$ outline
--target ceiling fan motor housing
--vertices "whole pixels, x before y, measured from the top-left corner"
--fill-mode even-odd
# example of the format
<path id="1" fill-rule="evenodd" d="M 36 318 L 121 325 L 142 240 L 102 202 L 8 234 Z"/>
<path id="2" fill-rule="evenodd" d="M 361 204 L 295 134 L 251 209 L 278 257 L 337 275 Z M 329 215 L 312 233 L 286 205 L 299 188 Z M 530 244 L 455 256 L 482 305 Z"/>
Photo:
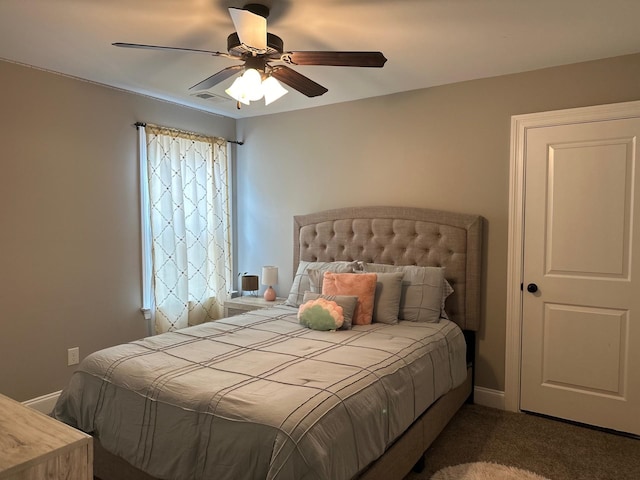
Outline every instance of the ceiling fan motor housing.
<path id="1" fill-rule="evenodd" d="M 239 35 L 235 32 L 228 36 L 227 41 L 227 50 L 230 55 L 241 57 L 250 51 L 240 42 Z M 267 50 L 265 55 L 269 56 L 275 54 L 279 55 L 283 53 L 283 40 L 279 37 L 271 33 L 267 33 Z"/>

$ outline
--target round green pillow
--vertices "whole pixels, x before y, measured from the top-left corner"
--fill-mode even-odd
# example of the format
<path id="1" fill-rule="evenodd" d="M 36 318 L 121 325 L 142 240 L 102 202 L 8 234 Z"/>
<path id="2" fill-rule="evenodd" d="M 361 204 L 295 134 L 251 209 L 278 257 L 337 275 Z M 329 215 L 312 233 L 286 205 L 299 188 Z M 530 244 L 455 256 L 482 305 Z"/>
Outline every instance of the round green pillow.
<path id="1" fill-rule="evenodd" d="M 323 298 L 319 298 L 307 302 L 301 305 L 298 312 L 298 319 L 301 325 L 311 329 L 325 331 L 335 330 L 341 327 L 344 321 L 343 310 L 335 301 L 327 300 Z"/>

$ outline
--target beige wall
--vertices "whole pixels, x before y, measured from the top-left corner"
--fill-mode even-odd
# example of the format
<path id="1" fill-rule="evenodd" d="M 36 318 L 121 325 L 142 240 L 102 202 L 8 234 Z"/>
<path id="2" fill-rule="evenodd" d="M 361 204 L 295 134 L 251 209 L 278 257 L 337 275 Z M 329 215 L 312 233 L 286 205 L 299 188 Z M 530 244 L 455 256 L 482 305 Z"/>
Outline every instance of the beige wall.
<path id="1" fill-rule="evenodd" d="M 67 383 L 74 367 L 67 367 L 67 348 L 79 346 L 81 358 L 95 350 L 145 336 L 148 328 L 140 312 L 140 236 L 138 190 L 136 121 L 146 121 L 231 138 L 235 138 L 235 121 L 141 96 L 0 61 L 0 235 L 0 392 L 22 401 L 59 390 Z"/>
<path id="2" fill-rule="evenodd" d="M 456 84 L 324 107 L 238 121 L 238 135 L 247 142 L 238 150 L 238 259 L 240 270 L 259 274 L 261 264 L 274 264 L 280 267 L 279 294 L 287 293 L 292 279 L 292 216 L 324 209 L 360 205 L 391 205 L 418 206 L 479 214 L 487 219 L 483 306 L 485 324 L 479 334 L 477 385 L 504 391 L 506 276 L 510 135 L 511 115 L 640 99 L 640 54 L 610 59 Z"/>

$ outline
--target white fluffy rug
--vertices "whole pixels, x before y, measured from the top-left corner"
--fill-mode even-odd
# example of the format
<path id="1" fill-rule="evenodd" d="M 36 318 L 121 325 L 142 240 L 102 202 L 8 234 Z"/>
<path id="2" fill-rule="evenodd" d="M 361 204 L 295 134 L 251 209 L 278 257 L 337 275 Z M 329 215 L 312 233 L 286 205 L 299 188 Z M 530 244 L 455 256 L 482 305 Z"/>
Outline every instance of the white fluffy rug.
<path id="1" fill-rule="evenodd" d="M 435 473 L 430 480 L 549 480 L 544 477 L 528 471 L 502 465 L 496 463 L 478 462 L 473 462 L 444 468 Z"/>

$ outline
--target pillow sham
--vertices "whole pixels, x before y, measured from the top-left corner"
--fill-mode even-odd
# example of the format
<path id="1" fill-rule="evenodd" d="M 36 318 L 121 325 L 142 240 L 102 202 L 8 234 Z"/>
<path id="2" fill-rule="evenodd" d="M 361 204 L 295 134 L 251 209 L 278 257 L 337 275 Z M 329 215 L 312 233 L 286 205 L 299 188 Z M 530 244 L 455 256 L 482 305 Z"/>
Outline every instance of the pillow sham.
<path id="1" fill-rule="evenodd" d="M 335 302 L 342 307 L 344 320 L 340 329 L 343 330 L 352 329 L 353 317 L 356 307 L 358 298 L 357 296 L 335 295 L 323 295 L 319 293 L 305 292 L 303 299 L 303 304 L 304 304 L 311 300 L 315 300 L 321 298 Z"/>
<path id="2" fill-rule="evenodd" d="M 402 294 L 400 302 L 399 315 L 400 319 L 409 321 L 437 323 L 441 317 L 440 313 L 443 301 L 444 269 L 443 267 L 399 266 L 365 263 L 364 267 L 365 271 L 382 273 L 403 272 L 402 287 Z"/>
<path id="3" fill-rule="evenodd" d="M 338 261 L 334 262 L 314 262 L 300 261 L 290 291 L 284 305 L 295 307 L 299 307 L 303 300 L 304 292 L 311 290 L 309 281 L 308 268 L 324 271 L 347 272 L 352 272 L 354 268 L 355 262 Z"/>
<path id="4" fill-rule="evenodd" d="M 334 301 L 327 300 L 323 298 L 316 299 L 307 301 L 300 306 L 297 317 L 301 325 L 311 329 L 323 331 L 334 331 L 341 327 L 344 319 L 343 314 L 343 309 Z"/>
<path id="5" fill-rule="evenodd" d="M 450 283 L 444 278 L 443 290 L 443 294 L 441 304 L 440 318 L 449 320 L 449 318 L 446 312 L 445 306 L 446 300 L 454 291 L 454 290 Z"/>
<path id="6" fill-rule="evenodd" d="M 357 303 L 353 319 L 353 325 L 366 325 L 372 323 L 374 299 L 377 280 L 377 275 L 374 273 L 344 273 L 324 272 L 322 295 L 353 295 L 358 297 Z"/>
<path id="7" fill-rule="evenodd" d="M 309 278 L 310 287 L 310 291 L 314 293 L 321 293 L 322 289 L 322 286 L 324 271 L 317 269 L 313 268 L 309 268 L 307 271 Z"/>
<path id="8" fill-rule="evenodd" d="M 373 318 L 372 323 L 397 324 L 399 319 L 399 313 L 402 294 L 402 281 L 404 276 L 403 272 L 393 272 L 391 273 L 377 273 L 376 289 L 374 297 Z"/>

